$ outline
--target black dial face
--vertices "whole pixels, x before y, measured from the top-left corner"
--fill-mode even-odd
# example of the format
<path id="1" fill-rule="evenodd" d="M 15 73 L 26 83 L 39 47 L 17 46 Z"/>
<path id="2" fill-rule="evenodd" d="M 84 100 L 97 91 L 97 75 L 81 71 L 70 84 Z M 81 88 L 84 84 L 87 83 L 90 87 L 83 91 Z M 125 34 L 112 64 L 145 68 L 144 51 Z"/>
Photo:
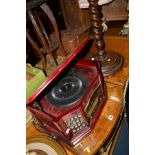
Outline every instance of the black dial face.
<path id="1" fill-rule="evenodd" d="M 87 89 L 87 82 L 84 76 L 79 73 L 79 72 L 71 70 L 68 74 L 55 85 L 51 90 L 47 96 L 51 104 L 55 105 L 56 106 L 66 106 L 74 104 L 79 100 L 80 100 L 82 96 L 83 96 Z"/>

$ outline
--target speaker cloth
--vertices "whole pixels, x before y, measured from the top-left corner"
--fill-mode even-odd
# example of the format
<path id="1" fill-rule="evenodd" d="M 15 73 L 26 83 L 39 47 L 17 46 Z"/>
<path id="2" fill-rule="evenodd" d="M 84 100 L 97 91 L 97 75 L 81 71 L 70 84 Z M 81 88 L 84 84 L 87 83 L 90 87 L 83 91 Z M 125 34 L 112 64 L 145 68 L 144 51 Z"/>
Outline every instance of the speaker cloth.
<path id="1" fill-rule="evenodd" d="M 47 96 L 51 104 L 55 105 L 56 106 L 68 106 L 77 103 L 77 101 L 79 101 L 86 91 L 87 89 L 87 82 L 86 78 L 77 71 L 73 70 L 70 70 L 67 75 L 58 82 L 51 90 Z"/>

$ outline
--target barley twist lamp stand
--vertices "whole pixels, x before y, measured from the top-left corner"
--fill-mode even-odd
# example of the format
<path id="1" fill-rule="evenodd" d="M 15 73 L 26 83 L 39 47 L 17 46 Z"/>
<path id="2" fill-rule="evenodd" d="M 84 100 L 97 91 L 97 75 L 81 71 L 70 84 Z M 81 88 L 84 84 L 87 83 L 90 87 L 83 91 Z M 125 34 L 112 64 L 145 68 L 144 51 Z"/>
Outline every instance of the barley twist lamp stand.
<path id="1" fill-rule="evenodd" d="M 93 59 L 94 59 L 100 62 L 101 62 L 101 69 L 104 76 L 112 75 L 113 74 L 119 70 L 122 67 L 124 60 L 123 56 L 117 52 L 113 51 L 105 51 L 105 44 L 103 39 L 103 35 L 104 29 L 103 31 L 102 23 L 103 21 L 101 20 L 102 18 L 101 8 L 99 4 L 98 5 L 99 0 L 88 0 L 89 4 L 89 8 L 92 24 L 92 28 L 93 34 L 95 38 L 96 42 L 95 45 L 97 49 L 97 54 L 93 56 L 92 60 Z M 107 0 L 101 0 L 104 1 L 102 2 L 106 1 L 107 4 Z"/>

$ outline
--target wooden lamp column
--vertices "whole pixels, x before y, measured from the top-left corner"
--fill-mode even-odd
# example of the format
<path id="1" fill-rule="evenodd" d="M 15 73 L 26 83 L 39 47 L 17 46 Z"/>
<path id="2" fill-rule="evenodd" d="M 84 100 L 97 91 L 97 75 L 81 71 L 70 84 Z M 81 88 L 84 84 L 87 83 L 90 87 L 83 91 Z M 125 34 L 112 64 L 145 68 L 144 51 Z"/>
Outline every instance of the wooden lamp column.
<path id="1" fill-rule="evenodd" d="M 94 59 L 100 62 L 101 62 L 101 69 L 104 76 L 107 76 L 113 74 L 119 70 L 122 67 L 124 60 L 123 56 L 117 52 L 113 51 L 105 51 L 105 44 L 103 38 L 103 31 L 102 23 L 103 21 L 101 20 L 102 18 L 101 8 L 99 4 L 98 3 L 99 0 L 88 0 L 89 4 L 89 9 L 91 18 L 92 26 L 93 36 L 94 34 L 95 40 L 96 40 L 95 45 L 97 49 L 97 54 L 91 59 Z"/>

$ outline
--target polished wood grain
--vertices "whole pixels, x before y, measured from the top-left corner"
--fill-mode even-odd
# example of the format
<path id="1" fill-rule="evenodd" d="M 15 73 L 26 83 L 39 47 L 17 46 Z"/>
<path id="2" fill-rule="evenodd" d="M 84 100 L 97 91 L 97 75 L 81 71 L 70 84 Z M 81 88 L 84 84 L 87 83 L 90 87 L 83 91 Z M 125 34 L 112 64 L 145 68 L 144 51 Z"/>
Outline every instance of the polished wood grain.
<path id="1" fill-rule="evenodd" d="M 89 9 L 81 9 L 80 10 L 79 5 L 77 0 L 61 0 L 59 1 L 60 3 L 61 9 L 63 16 L 65 24 L 67 30 L 74 30 L 82 27 L 82 28 L 86 30 L 87 29 L 91 26 L 91 22 L 89 14 Z"/>
<path id="2" fill-rule="evenodd" d="M 116 85 L 121 87 L 124 88 L 128 82 L 129 71 L 128 73 L 129 67 L 128 62 L 126 59 L 122 67 L 122 69 L 115 73 L 115 75 L 105 77 L 105 80 L 106 82 L 116 84 Z"/>
<path id="3" fill-rule="evenodd" d="M 128 1 L 126 0 L 114 0 L 110 3 L 102 6 L 102 12 L 105 16 L 107 21 L 118 20 L 123 20 L 128 19 L 128 13 L 127 9 Z"/>
<path id="4" fill-rule="evenodd" d="M 106 35 L 104 36 L 105 44 L 105 50 L 109 51 L 112 50 L 116 51 L 120 53 L 124 56 L 126 60 L 129 60 L 129 38 L 128 36 L 114 35 L 116 36 L 110 35 Z"/>

